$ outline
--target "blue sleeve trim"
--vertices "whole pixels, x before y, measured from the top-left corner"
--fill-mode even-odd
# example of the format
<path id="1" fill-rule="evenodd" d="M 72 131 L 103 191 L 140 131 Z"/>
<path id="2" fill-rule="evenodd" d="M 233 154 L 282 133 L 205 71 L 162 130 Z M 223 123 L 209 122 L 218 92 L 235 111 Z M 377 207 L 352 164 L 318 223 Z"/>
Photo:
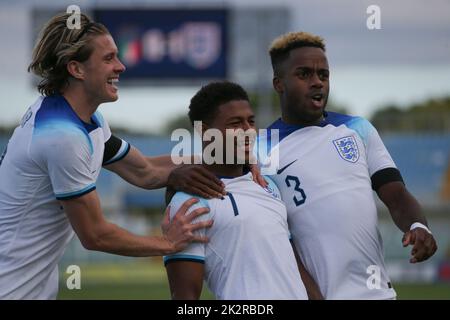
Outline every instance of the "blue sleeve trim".
<path id="1" fill-rule="evenodd" d="M 201 256 L 192 255 L 184 254 L 174 254 L 176 255 L 166 256 L 163 257 L 164 265 L 167 265 L 168 263 L 180 261 L 184 261 L 195 262 L 204 264 L 205 260 L 205 258 Z"/>
<path id="2" fill-rule="evenodd" d="M 92 184 L 78 191 L 60 194 L 56 194 L 56 199 L 61 200 L 66 200 L 76 198 L 86 194 L 96 189 L 96 188 L 95 184 Z"/>

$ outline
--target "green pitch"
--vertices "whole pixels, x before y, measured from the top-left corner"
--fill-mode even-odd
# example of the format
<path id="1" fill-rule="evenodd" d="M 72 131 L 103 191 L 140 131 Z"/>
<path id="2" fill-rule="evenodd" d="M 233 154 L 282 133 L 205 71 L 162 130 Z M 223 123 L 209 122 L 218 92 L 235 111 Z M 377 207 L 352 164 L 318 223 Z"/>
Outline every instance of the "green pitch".
<path id="1" fill-rule="evenodd" d="M 162 261 L 155 261 L 144 259 L 137 263 L 100 264 L 84 265 L 80 265 L 81 273 L 81 289 L 68 289 L 66 283 L 70 275 L 65 273 L 66 266 L 60 266 L 60 285 L 58 299 L 114 299 L 123 300 L 130 299 L 134 300 L 149 299 L 154 299 L 165 300 L 170 299 L 170 292 L 166 273 Z M 202 299 L 212 299 L 215 297 L 205 288 L 202 294 Z"/>
<path id="2" fill-rule="evenodd" d="M 80 266 L 81 270 L 81 290 L 74 289 L 72 290 L 67 289 L 66 282 L 69 276 L 65 273 L 65 269 L 60 269 L 60 289 L 58 299 L 156 299 L 163 300 L 170 299 L 170 294 L 165 270 L 161 262 L 152 262 L 147 260 L 144 262 L 125 264 L 101 265 L 92 265 Z M 397 284 L 393 283 L 398 295 L 398 299 L 450 299 L 450 284 L 439 283 L 433 284 Z M 214 299 L 213 295 L 204 287 L 201 299 Z"/>

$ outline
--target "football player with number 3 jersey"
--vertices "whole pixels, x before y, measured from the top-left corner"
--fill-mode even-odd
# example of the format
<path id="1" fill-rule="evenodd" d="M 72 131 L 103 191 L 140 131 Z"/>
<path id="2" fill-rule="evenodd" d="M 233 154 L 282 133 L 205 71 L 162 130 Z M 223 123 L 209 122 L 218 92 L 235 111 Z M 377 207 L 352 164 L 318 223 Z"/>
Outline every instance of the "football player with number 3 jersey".
<path id="1" fill-rule="evenodd" d="M 288 211 L 288 220 L 293 240 L 303 263 L 319 286 L 325 299 L 392 299 L 396 297 L 384 265 L 382 242 L 377 226 L 377 212 L 372 190 L 374 190 L 388 208 L 397 226 L 404 232 L 403 246 L 413 245 L 411 263 L 427 260 L 436 250 L 436 243 L 427 226 L 427 222 L 415 198 L 406 189 L 400 174 L 374 127 L 365 119 L 325 111 L 329 90 L 330 73 L 323 39 L 308 33 L 298 32 L 285 34 L 274 41 L 270 49 L 270 54 L 274 73 L 273 84 L 280 100 L 282 117 L 269 126 L 268 136 L 261 136 L 260 140 L 277 141 L 269 138 L 274 129 L 278 130 L 278 143 L 272 142 L 270 156 L 279 158 L 278 171 L 271 176 L 278 186 Z"/>

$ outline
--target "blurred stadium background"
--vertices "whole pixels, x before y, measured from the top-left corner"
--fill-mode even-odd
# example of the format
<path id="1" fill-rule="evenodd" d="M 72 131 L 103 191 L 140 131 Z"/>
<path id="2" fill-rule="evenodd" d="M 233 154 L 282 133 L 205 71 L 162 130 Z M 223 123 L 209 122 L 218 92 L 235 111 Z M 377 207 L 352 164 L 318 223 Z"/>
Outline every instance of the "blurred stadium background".
<path id="1" fill-rule="evenodd" d="M 439 246 L 436 255 L 425 263 L 412 265 L 408 262 L 410 249 L 404 249 L 401 244 L 402 233 L 397 229 L 383 205 L 379 203 L 379 225 L 384 244 L 387 267 L 400 299 L 450 299 L 450 22 L 450 3 L 434 0 L 432 6 L 412 4 L 402 0 L 395 4 L 380 0 L 383 29 L 369 31 L 366 27 L 368 1 L 346 0 L 344 7 L 329 0 L 315 1 L 249 1 L 244 5 L 237 1 L 100 1 L 45 1 L 19 0 L 14 2 L 0 1 L 0 42 L 2 46 L 1 60 L 0 93 L 4 98 L 0 104 L 0 150 L 4 149 L 9 137 L 21 116 L 37 96 L 33 86 L 37 81 L 25 72 L 38 30 L 49 17 L 73 4 L 80 6 L 81 10 L 107 25 L 116 40 L 123 61 L 128 69 L 121 78 L 120 100 L 113 105 L 102 106 L 101 110 L 115 133 L 149 155 L 168 154 L 176 143 L 169 138 L 174 128 L 189 128 L 186 111 L 189 99 L 200 86 L 213 79 L 227 79 L 241 83 L 250 93 L 261 128 L 279 116 L 277 100 L 271 88 L 271 70 L 266 48 L 276 36 L 291 30 L 306 30 L 323 36 L 327 42 L 332 78 L 330 109 L 365 116 L 376 126 L 401 172 L 409 189 L 421 202 Z M 60 265 L 60 299 L 170 299 L 167 281 L 161 258 L 136 259 L 86 251 L 75 237 L 67 250 Z M 125 183 L 109 172 L 103 170 L 97 185 L 105 215 L 112 221 L 138 234 L 158 234 L 164 206 L 164 190 L 144 191 Z M 69 290 L 66 286 L 68 265 L 79 265 L 82 273 L 81 290 Z M 203 298 L 213 298 L 208 291 L 204 290 Z"/>

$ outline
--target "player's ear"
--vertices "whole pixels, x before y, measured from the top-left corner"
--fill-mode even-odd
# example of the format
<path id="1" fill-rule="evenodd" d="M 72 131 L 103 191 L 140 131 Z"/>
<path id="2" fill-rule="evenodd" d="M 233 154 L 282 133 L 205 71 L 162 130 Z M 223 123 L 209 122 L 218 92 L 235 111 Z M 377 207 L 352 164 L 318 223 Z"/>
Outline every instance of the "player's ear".
<path id="1" fill-rule="evenodd" d="M 283 84 L 280 78 L 281 77 L 275 76 L 273 78 L 273 86 L 276 92 L 280 94 L 283 93 L 284 89 Z"/>
<path id="2" fill-rule="evenodd" d="M 73 77 L 77 79 L 82 80 L 84 79 L 84 69 L 80 62 L 72 60 L 67 64 L 67 70 L 69 74 Z"/>

